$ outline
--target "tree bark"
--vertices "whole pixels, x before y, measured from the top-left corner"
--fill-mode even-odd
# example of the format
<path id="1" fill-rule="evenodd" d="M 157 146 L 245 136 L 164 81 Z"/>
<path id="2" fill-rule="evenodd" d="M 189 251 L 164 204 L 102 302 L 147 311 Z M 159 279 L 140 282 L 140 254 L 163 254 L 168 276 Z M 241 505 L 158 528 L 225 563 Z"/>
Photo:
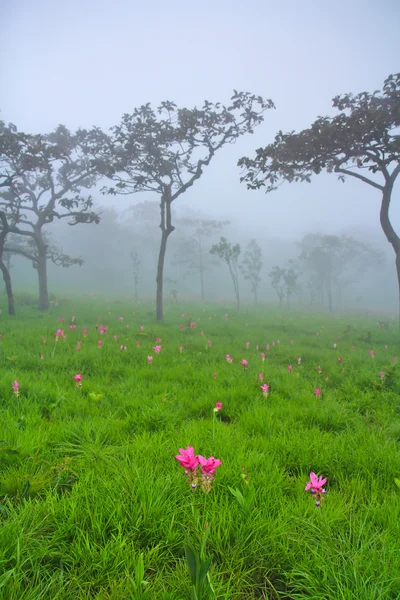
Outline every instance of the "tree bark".
<path id="1" fill-rule="evenodd" d="M 46 252 L 47 248 L 45 243 L 37 242 L 38 254 L 37 262 L 37 266 L 39 289 L 39 310 L 48 310 L 49 308 L 48 281 L 47 283 L 47 261 Z"/>
<path id="2" fill-rule="evenodd" d="M 12 289 L 11 278 L 9 270 L 3 260 L 4 248 L 6 240 L 7 234 L 9 233 L 9 229 L 5 217 L 3 217 L 3 229 L 0 234 L 0 269 L 2 273 L 8 300 L 8 312 L 10 316 L 15 316 L 15 306 L 14 297 Z"/>
<path id="3" fill-rule="evenodd" d="M 199 248 L 199 268 L 200 278 L 201 298 L 201 302 L 204 303 L 204 272 L 203 263 L 202 250 L 201 237 L 199 234 L 198 238 Z"/>
<path id="4" fill-rule="evenodd" d="M 176 229 L 172 226 L 171 219 L 171 191 L 169 187 L 167 187 L 162 195 L 160 205 L 160 212 L 161 216 L 160 227 L 162 233 L 158 261 L 156 282 L 157 286 L 156 293 L 156 319 L 159 321 L 163 321 L 163 284 L 164 266 L 166 251 L 168 236 Z"/>

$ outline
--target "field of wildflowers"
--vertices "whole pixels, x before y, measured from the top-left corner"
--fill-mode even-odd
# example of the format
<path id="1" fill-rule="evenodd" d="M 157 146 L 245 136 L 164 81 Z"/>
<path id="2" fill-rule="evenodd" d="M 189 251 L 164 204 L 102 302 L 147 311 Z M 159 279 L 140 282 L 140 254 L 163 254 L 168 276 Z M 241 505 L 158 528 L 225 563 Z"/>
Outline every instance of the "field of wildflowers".
<path id="1" fill-rule="evenodd" d="M 337 317 L 258 308 L 226 313 L 226 308 L 191 305 L 168 307 L 165 324 L 154 323 L 152 305 L 83 298 L 54 302 L 48 315 L 23 306 L 16 320 L 0 314 L 0 598 L 6 600 L 169 600 L 250 599 L 387 600 L 400 598 L 400 380 L 396 368 L 400 351 L 396 322 L 370 315 Z"/>

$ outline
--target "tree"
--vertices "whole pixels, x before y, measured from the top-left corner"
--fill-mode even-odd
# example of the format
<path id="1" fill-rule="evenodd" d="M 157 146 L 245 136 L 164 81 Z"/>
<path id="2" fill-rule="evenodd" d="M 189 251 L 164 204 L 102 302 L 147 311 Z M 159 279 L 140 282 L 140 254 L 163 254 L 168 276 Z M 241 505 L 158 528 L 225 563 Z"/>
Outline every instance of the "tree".
<path id="1" fill-rule="evenodd" d="M 130 254 L 132 261 L 133 271 L 134 289 L 135 299 L 137 302 L 138 298 L 138 287 L 140 279 L 140 272 L 141 262 L 139 256 L 137 252 L 131 252 Z"/>
<path id="2" fill-rule="evenodd" d="M 164 264 L 168 238 L 175 228 L 172 222 L 171 204 L 199 179 L 218 151 L 224 146 L 233 142 L 246 133 L 252 133 L 254 128 L 263 121 L 263 113 L 268 109 L 273 108 L 273 102 L 247 93 L 234 91 L 230 106 L 226 107 L 218 103 L 204 102 L 202 108 L 178 109 L 176 104 L 167 100 L 154 110 L 149 103 L 137 109 L 131 114 L 125 114 L 120 124 L 113 128 L 113 139 L 115 159 L 113 179 L 116 185 L 103 191 L 113 194 L 128 194 L 142 192 L 152 192 L 160 195 L 160 221 L 161 237 L 157 269 L 156 318 L 163 321 L 163 284 Z"/>
<path id="3" fill-rule="evenodd" d="M 227 264 L 232 279 L 237 305 L 237 309 L 239 312 L 240 304 L 239 284 L 238 277 L 238 263 L 241 249 L 239 244 L 232 245 L 225 237 L 221 237 L 218 244 L 214 244 L 210 250 L 210 254 L 215 255 Z"/>
<path id="4" fill-rule="evenodd" d="M 254 302 L 256 306 L 258 303 L 258 289 L 261 281 L 260 272 L 263 264 L 261 247 L 257 244 L 256 240 L 253 239 L 247 246 L 245 251 L 243 260 L 240 268 L 245 279 L 249 281 L 251 286 L 251 291 L 254 295 Z"/>
<path id="5" fill-rule="evenodd" d="M 49 306 L 47 279 L 47 265 L 48 251 L 43 228 L 57 219 L 69 219 L 69 225 L 76 225 L 82 223 L 99 223 L 100 219 L 99 214 L 93 210 L 93 197 L 82 195 L 82 190 L 90 188 L 104 175 L 108 175 L 109 153 L 108 138 L 98 128 L 88 131 L 82 129 L 73 134 L 63 126 L 58 126 L 56 130 L 48 135 L 36 136 L 35 163 L 27 170 L 23 170 L 15 159 L 12 151 L 2 156 L 2 162 L 10 175 L 4 190 L 0 192 L 0 209 L 12 217 L 12 232 L 31 238 L 37 246 L 36 261 L 39 285 L 39 309 L 46 310 Z"/>
<path id="6" fill-rule="evenodd" d="M 4 248 L 4 253 L 10 256 L 15 255 L 19 255 L 24 257 L 31 261 L 34 269 L 38 269 L 40 259 L 37 246 L 33 238 L 14 234 L 15 235 L 11 235 Z M 72 257 L 64 253 L 62 249 L 57 244 L 52 241 L 50 234 L 43 233 L 43 237 L 46 248 L 46 259 L 51 261 L 54 265 L 66 268 L 73 266 L 81 266 L 85 263 L 81 257 Z"/>
<path id="7" fill-rule="evenodd" d="M 338 174 L 339 179 L 344 181 L 346 177 L 353 177 L 379 191 L 381 197 L 380 222 L 387 239 L 394 249 L 400 300 L 400 239 L 390 221 L 389 210 L 394 186 L 400 171 L 400 136 L 397 129 L 400 125 L 400 73 L 389 76 L 384 82 L 382 91 L 378 90 L 372 93 L 364 92 L 357 95 L 347 94 L 333 98 L 333 105 L 340 113 L 333 117 L 320 117 L 309 128 L 300 132 L 278 133 L 274 142 L 263 148 L 257 149 L 255 158 L 241 158 L 238 163 L 243 169 L 242 181 L 246 182 L 249 189 L 265 187 L 267 192 L 275 190 L 281 182 L 311 181 L 311 175 L 325 171 Z"/>
<path id="8" fill-rule="evenodd" d="M 368 244 L 344 235 L 338 236 L 315 234 L 307 234 L 298 245 L 301 251 L 299 259 L 305 273 L 309 275 L 308 286 L 318 297 L 321 305 L 326 294 L 329 310 L 333 314 L 334 304 L 333 292 L 335 288 L 339 306 L 341 304 L 343 289 L 356 282 L 359 275 L 368 271 L 368 269 L 380 263 L 382 259 L 381 254 Z"/>
<path id="9" fill-rule="evenodd" d="M 272 286 L 275 290 L 278 296 L 280 308 L 282 306 L 283 300 L 285 296 L 285 276 L 286 270 L 278 266 L 274 266 L 269 275 L 271 282 Z"/>
<path id="10" fill-rule="evenodd" d="M 205 300 L 204 274 L 208 267 L 212 264 L 212 260 L 207 260 L 207 255 L 204 255 L 204 249 L 205 241 L 210 239 L 215 233 L 219 231 L 225 226 L 229 224 L 229 221 L 221 221 L 205 219 L 186 218 L 182 218 L 177 221 L 178 225 L 182 225 L 185 230 L 189 232 L 189 237 L 182 238 L 178 241 L 178 245 L 174 260 L 174 264 L 185 264 L 189 272 L 194 272 L 199 275 L 201 302 Z"/>

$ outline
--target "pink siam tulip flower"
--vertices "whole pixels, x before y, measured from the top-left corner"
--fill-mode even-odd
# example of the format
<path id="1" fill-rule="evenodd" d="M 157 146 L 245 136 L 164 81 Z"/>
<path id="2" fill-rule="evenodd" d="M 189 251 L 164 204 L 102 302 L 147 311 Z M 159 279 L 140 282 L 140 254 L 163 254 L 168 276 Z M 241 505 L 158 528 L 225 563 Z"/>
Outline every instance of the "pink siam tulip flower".
<path id="1" fill-rule="evenodd" d="M 140 327 L 141 332 L 142 330 L 143 332 L 145 328 L 142 324 Z"/>
<path id="2" fill-rule="evenodd" d="M 337 361 L 339 364 L 342 364 L 343 360 L 340 356 L 339 358 L 338 356 Z"/>
<path id="3" fill-rule="evenodd" d="M 15 380 L 12 385 L 12 388 L 14 393 L 18 398 L 19 394 L 19 387 L 20 385 L 18 381 L 16 380 Z"/>
<path id="4" fill-rule="evenodd" d="M 226 354 L 226 360 L 228 363 L 232 363 L 233 361 L 233 360 L 230 355 L 231 354 Z"/>
<path id="5" fill-rule="evenodd" d="M 103 344 L 103 341 L 102 340 L 98 340 L 97 343 L 98 347 L 101 348 Z"/>
<path id="6" fill-rule="evenodd" d="M 214 412 L 218 412 L 222 410 L 223 406 L 223 403 L 221 402 L 216 402 L 215 405 Z"/>
<path id="7" fill-rule="evenodd" d="M 124 318 L 123 317 L 119 317 L 119 321 L 122 323 L 124 320 Z"/>
<path id="8" fill-rule="evenodd" d="M 101 325 L 99 327 L 100 334 L 102 334 L 102 335 L 107 333 L 107 329 L 109 329 L 105 326 Z"/>
<path id="9" fill-rule="evenodd" d="M 301 357 L 297 358 L 297 363 L 300 365 L 302 361 Z"/>
<path id="10" fill-rule="evenodd" d="M 210 340 L 208 340 L 207 343 L 208 346 L 211 346 L 212 345 L 212 341 Z"/>
<path id="11" fill-rule="evenodd" d="M 265 360 L 265 356 L 266 357 L 265 353 L 261 353 L 260 355 L 261 359 L 264 363 Z"/>
<path id="12" fill-rule="evenodd" d="M 156 354 L 160 354 L 161 350 L 161 346 L 159 345 L 155 345 L 157 346 L 153 347 L 153 349 Z"/>
<path id="13" fill-rule="evenodd" d="M 196 327 L 196 323 L 194 322 L 190 322 L 189 325 L 190 328 L 194 328 Z"/>
<path id="14" fill-rule="evenodd" d="M 180 324 L 179 326 L 179 330 L 180 328 L 182 330 L 184 326 L 182 325 L 184 324 Z"/>
<path id="15" fill-rule="evenodd" d="M 156 343 L 160 344 L 162 341 L 162 339 L 158 337 L 155 339 Z"/>
<path id="16" fill-rule="evenodd" d="M 383 378 L 384 380 L 385 374 L 382 370 L 379 374 L 379 376 L 382 380 Z"/>
<path id="17" fill-rule="evenodd" d="M 59 319 L 58 317 L 58 322 L 63 323 L 65 322 L 65 318 L 61 317 Z"/>
<path id="18" fill-rule="evenodd" d="M 76 383 L 77 387 L 81 387 L 82 385 L 82 374 L 76 374 L 74 377 L 74 379 Z"/>
<path id="19" fill-rule="evenodd" d="M 272 346 L 275 346 L 275 341 L 273 341 L 272 344 Z"/>
<path id="20" fill-rule="evenodd" d="M 213 378 L 216 379 L 217 378 L 217 374 L 215 371 L 213 374 Z"/>
<path id="21" fill-rule="evenodd" d="M 152 356 L 148 356 L 147 359 L 149 366 L 151 366 L 153 361 L 153 357 Z"/>
<path id="22" fill-rule="evenodd" d="M 260 373 L 258 375 L 259 380 L 263 381 L 263 375 L 264 374 Z"/>
<path id="23" fill-rule="evenodd" d="M 292 365 L 288 365 L 288 372 L 291 373 L 293 369 Z"/>
<path id="24" fill-rule="evenodd" d="M 266 397 L 268 396 L 269 386 L 266 384 L 264 384 L 260 386 L 260 388 L 262 391 L 264 396 Z"/>
<path id="25" fill-rule="evenodd" d="M 241 363 L 244 369 L 246 369 L 248 366 L 248 361 L 246 359 L 242 359 Z"/>
<path id="26" fill-rule="evenodd" d="M 120 350 L 125 351 L 127 350 L 127 347 L 123 345 L 120 345 Z"/>
<path id="27" fill-rule="evenodd" d="M 314 392 L 315 396 L 319 397 L 321 394 L 321 389 L 317 387 Z"/>
<path id="28" fill-rule="evenodd" d="M 140 346 L 141 343 L 140 340 L 137 340 L 136 343 L 137 346 Z"/>
<path id="29" fill-rule="evenodd" d="M 88 329 L 86 325 L 83 329 L 83 333 L 84 337 L 87 337 L 87 333 Z"/>
<path id="30" fill-rule="evenodd" d="M 310 472 L 310 481 L 308 482 L 307 483 L 304 491 L 311 491 L 311 493 L 316 494 L 324 493 L 325 491 L 323 487 L 327 481 L 327 478 L 318 477 L 314 472 Z"/>
<path id="31" fill-rule="evenodd" d="M 181 354 L 183 351 L 183 346 L 179 346 L 179 350 Z"/>
<path id="32" fill-rule="evenodd" d="M 42 342 L 45 343 L 46 343 L 46 337 L 42 337 Z"/>
<path id="33" fill-rule="evenodd" d="M 66 338 L 65 337 L 65 335 L 64 330 L 60 329 L 59 328 L 56 332 L 55 337 L 56 337 L 56 341 L 58 341 L 60 337 Z"/>
<path id="34" fill-rule="evenodd" d="M 318 366 L 317 369 L 318 373 L 321 373 L 322 371 L 322 370 L 321 366 Z"/>
<path id="35" fill-rule="evenodd" d="M 374 358 L 375 354 L 375 351 L 374 350 L 370 350 L 369 355 L 370 353 L 371 358 Z"/>
<path id="36" fill-rule="evenodd" d="M 250 347 L 250 342 L 246 342 L 245 345 L 247 349 Z"/>
<path id="37" fill-rule="evenodd" d="M 72 324 L 69 326 L 70 330 L 76 330 L 77 327 L 76 324 Z"/>
<path id="38" fill-rule="evenodd" d="M 224 315 L 226 319 L 227 317 L 228 319 L 228 314 L 227 313 Z"/>
<path id="39" fill-rule="evenodd" d="M 179 461 L 182 467 L 187 470 L 192 471 L 196 470 L 199 464 L 199 457 L 194 455 L 194 449 L 192 446 L 188 446 L 187 449 L 179 448 L 180 455 L 175 455 L 175 459 Z"/>
<path id="40" fill-rule="evenodd" d="M 185 313 L 184 312 L 181 316 L 183 317 L 181 318 L 187 318 L 187 314 Z"/>
<path id="41" fill-rule="evenodd" d="M 118 338 L 117 335 L 114 335 L 113 337 L 114 341 L 117 341 Z"/>
<path id="42" fill-rule="evenodd" d="M 266 346 L 266 347 L 267 352 L 270 348 L 270 346 L 268 343 Z"/>
<path id="43" fill-rule="evenodd" d="M 215 473 L 217 467 L 221 465 L 222 461 L 213 457 L 211 457 L 207 459 L 200 455 L 197 457 L 201 468 L 201 470 L 203 474 L 212 475 Z"/>

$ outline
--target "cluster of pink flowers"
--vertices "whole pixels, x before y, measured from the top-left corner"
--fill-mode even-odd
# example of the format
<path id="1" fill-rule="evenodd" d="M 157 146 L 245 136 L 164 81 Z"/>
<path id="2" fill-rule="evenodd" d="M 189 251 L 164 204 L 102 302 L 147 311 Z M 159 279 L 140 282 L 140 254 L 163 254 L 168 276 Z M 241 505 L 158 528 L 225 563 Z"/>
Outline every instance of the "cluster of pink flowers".
<path id="1" fill-rule="evenodd" d="M 241 363 L 243 367 L 244 370 L 247 369 L 248 365 L 248 361 L 246 359 L 242 359 Z"/>
<path id="2" fill-rule="evenodd" d="M 211 489 L 211 486 L 217 467 L 221 465 L 222 461 L 213 457 L 207 459 L 200 455 L 194 455 L 194 447 L 190 446 L 186 449 L 179 448 L 180 454 L 176 455 L 175 458 L 185 470 L 185 474 L 188 482 L 194 490 L 199 484 L 203 491 L 208 493 Z"/>
<path id="3" fill-rule="evenodd" d="M 55 334 L 56 340 L 57 342 L 61 336 L 64 340 L 65 339 L 65 335 L 64 330 L 60 329 L 58 329 Z"/>
<path id="4" fill-rule="evenodd" d="M 109 329 L 105 326 L 101 325 L 99 327 L 100 334 L 102 335 L 107 333 L 107 329 Z"/>
<path id="5" fill-rule="evenodd" d="M 12 385 L 12 387 L 13 391 L 17 398 L 19 395 L 19 382 L 16 380 L 15 380 Z"/>
<path id="6" fill-rule="evenodd" d="M 310 472 L 310 480 L 311 481 L 307 482 L 304 492 L 309 490 L 316 502 L 316 506 L 319 507 L 322 501 L 326 499 L 322 496 L 327 493 L 323 486 L 324 486 L 327 481 L 327 478 L 318 477 L 314 472 Z"/>
<path id="7" fill-rule="evenodd" d="M 74 379 L 76 383 L 76 387 L 82 387 L 82 374 L 76 374 L 74 377 Z"/>
<path id="8" fill-rule="evenodd" d="M 229 363 L 232 363 L 233 361 L 232 356 L 231 358 L 230 354 L 226 354 L 225 359 L 226 357 L 226 361 Z"/>
<path id="9" fill-rule="evenodd" d="M 156 354 L 160 354 L 161 350 L 161 345 L 156 345 L 153 349 Z"/>
<path id="10" fill-rule="evenodd" d="M 267 397 L 268 395 L 269 390 L 269 386 L 266 384 L 264 384 L 260 386 L 260 388 L 262 391 L 264 396 Z"/>

